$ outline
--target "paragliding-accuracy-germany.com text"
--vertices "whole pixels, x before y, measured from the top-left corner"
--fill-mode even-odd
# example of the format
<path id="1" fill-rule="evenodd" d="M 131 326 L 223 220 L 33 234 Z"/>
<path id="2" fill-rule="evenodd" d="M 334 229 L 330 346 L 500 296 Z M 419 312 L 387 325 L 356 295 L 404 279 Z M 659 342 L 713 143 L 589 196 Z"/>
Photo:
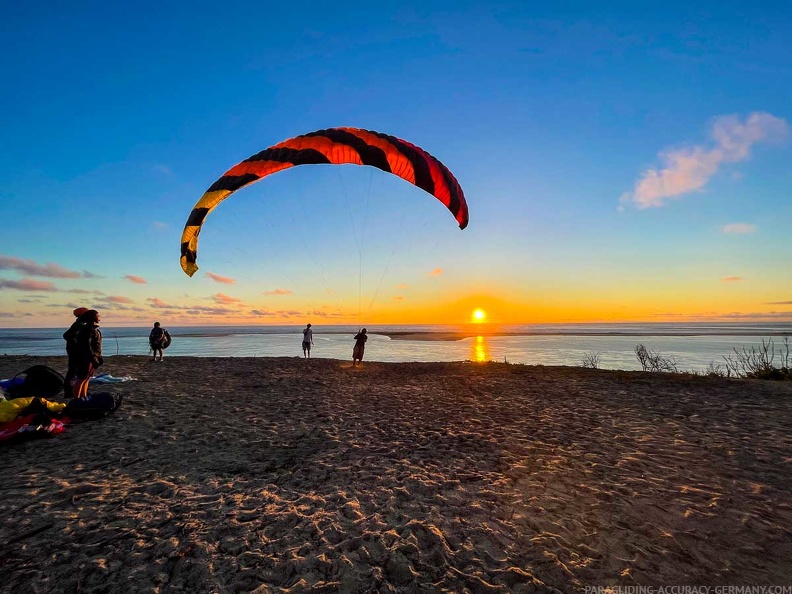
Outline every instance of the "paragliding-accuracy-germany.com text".
<path id="1" fill-rule="evenodd" d="M 582 590 L 587 594 L 792 594 L 792 585 L 787 586 L 587 586 Z"/>

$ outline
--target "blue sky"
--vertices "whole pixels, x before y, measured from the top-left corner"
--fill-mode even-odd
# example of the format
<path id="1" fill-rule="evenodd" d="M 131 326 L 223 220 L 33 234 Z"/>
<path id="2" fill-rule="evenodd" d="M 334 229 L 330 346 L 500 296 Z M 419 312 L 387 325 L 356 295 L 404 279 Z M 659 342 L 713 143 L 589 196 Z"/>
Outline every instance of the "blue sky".
<path id="1" fill-rule="evenodd" d="M 465 322 L 472 307 L 486 308 L 491 321 L 511 323 L 675 319 L 792 319 L 790 112 L 792 101 L 792 17 L 779 3 L 594 4 L 424 2 L 398 5 L 315 3 L 289 5 L 194 3 L 80 3 L 4 7 L 0 28 L 5 91 L 0 96 L 0 123 L 4 132 L 0 195 L 0 326 L 60 326 L 69 322 L 70 309 L 81 304 L 99 308 L 107 325 L 148 325 L 155 316 L 174 324 L 269 323 L 398 323 Z M 379 130 L 415 143 L 442 160 L 457 176 L 470 204 L 470 226 L 461 232 L 439 202 L 401 180 L 370 168 L 309 166 L 279 173 L 237 193 L 211 214 L 202 232 L 198 274 L 190 280 L 179 269 L 179 237 L 189 211 L 206 188 L 234 163 L 291 136 L 337 125 Z"/>

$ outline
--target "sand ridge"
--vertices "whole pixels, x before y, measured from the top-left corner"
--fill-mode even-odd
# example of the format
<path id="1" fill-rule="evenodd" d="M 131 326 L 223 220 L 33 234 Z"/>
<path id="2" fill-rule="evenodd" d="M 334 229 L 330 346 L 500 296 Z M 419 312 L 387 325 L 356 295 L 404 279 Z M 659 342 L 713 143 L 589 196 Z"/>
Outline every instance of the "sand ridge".
<path id="1" fill-rule="evenodd" d="M 163 363 L 148 363 L 145 357 L 109 357 L 101 371 L 139 379 L 108 387 L 125 395 L 122 409 L 107 419 L 72 426 L 55 438 L 4 447 L 0 505 L 0 582 L 3 592 L 575 592 L 591 585 L 734 584 L 792 584 L 792 472 L 792 385 L 782 383 L 492 363 L 367 363 L 357 369 L 338 359 L 166 357 Z M 0 376 L 9 377 L 35 362 L 63 368 L 64 358 L 1 357 Z"/>

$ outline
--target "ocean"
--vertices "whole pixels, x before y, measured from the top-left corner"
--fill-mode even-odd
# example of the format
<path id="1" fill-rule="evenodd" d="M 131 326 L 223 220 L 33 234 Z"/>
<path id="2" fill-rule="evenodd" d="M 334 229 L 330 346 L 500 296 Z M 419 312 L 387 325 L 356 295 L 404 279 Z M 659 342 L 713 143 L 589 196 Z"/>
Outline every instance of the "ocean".
<path id="1" fill-rule="evenodd" d="M 365 360 L 387 362 L 486 361 L 563 366 L 579 366 L 588 355 L 597 353 L 600 369 L 641 370 L 634 348 L 641 343 L 652 351 L 674 359 L 680 371 L 705 371 L 712 365 L 723 365 L 725 356 L 734 355 L 734 351 L 761 346 L 763 340 L 773 340 L 776 352 L 783 347 L 784 337 L 792 336 L 792 323 L 690 323 L 524 325 L 498 326 L 497 331 L 507 335 L 488 335 L 494 328 L 488 325 L 474 326 L 369 326 Z M 187 356 L 258 357 L 289 356 L 302 357 L 301 344 L 303 326 L 234 326 L 168 327 L 174 343 L 166 350 L 166 356 Z M 0 354 L 41 356 L 65 355 L 62 334 L 66 328 L 40 329 L 0 329 Z M 350 359 L 357 326 L 314 325 L 314 345 L 311 356 L 318 358 Z M 149 328 L 124 328 L 102 327 L 104 355 L 149 355 L 148 338 Z M 448 332 L 473 332 L 470 337 L 459 340 L 431 340 Z M 415 333 L 428 340 L 408 340 L 392 338 L 383 333 Z"/>

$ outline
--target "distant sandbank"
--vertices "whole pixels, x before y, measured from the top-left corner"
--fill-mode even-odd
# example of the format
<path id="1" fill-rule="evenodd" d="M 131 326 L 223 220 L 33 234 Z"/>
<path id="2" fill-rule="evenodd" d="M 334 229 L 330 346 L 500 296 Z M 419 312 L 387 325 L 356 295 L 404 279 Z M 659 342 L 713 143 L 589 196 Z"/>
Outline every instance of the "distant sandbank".
<path id="1" fill-rule="evenodd" d="M 377 334 L 387 336 L 394 340 L 433 341 L 455 341 L 482 336 L 486 337 L 507 336 L 656 336 L 679 337 L 710 336 L 756 336 L 757 331 L 739 331 L 741 330 L 710 332 L 662 332 L 654 331 L 650 333 L 642 332 L 608 331 L 533 331 L 517 332 L 489 331 L 485 329 L 478 330 L 440 332 L 406 331 L 383 331 L 369 330 L 369 334 Z M 787 336 L 789 332 L 761 331 L 762 336 Z"/>

